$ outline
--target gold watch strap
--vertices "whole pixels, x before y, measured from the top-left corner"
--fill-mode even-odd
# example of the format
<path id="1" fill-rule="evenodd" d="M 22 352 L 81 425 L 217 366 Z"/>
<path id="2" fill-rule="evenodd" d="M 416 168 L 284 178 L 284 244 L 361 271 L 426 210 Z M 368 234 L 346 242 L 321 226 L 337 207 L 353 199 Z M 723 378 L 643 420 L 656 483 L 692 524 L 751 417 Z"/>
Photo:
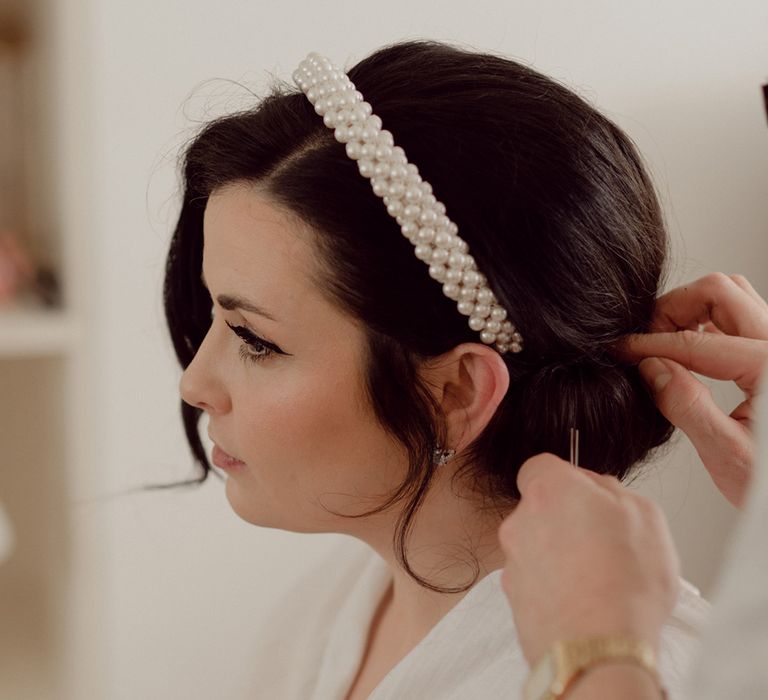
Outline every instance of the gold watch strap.
<path id="1" fill-rule="evenodd" d="M 637 664 L 651 674 L 659 687 L 663 698 L 667 698 L 658 675 L 655 650 L 648 644 L 640 640 L 623 636 L 599 636 L 562 641 L 554 644 L 532 671 L 525 688 L 525 697 L 545 700 L 558 700 L 564 696 L 578 678 L 591 668 L 599 664 L 618 661 Z M 543 673 L 551 677 L 546 690 L 542 693 L 541 683 Z"/>

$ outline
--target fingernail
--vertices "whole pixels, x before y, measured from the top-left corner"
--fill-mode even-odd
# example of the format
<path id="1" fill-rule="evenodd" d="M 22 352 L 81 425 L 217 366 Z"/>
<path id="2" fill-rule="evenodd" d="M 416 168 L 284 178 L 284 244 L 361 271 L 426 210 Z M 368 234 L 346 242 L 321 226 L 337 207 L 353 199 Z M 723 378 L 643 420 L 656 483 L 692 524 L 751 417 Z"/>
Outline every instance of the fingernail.
<path id="1" fill-rule="evenodd" d="M 664 362 L 657 358 L 646 358 L 639 363 L 639 370 L 642 377 L 652 388 L 655 393 L 661 392 L 671 379 L 672 375 L 668 367 Z"/>

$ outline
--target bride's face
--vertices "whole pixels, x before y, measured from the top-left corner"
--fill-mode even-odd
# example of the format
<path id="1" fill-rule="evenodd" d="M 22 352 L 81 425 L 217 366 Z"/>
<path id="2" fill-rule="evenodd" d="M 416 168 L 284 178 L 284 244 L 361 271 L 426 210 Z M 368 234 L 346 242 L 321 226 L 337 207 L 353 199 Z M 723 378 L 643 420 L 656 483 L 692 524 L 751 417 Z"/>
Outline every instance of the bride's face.
<path id="1" fill-rule="evenodd" d="M 209 198 L 204 217 L 203 278 L 212 297 L 214 310 L 211 326 L 197 354 L 182 376 L 180 389 L 183 400 L 204 410 L 209 417 L 208 435 L 224 451 L 245 464 L 227 469 L 226 495 L 236 514 L 253 524 L 296 531 L 356 532 L 373 524 L 326 514 L 321 505 L 350 515 L 372 509 L 402 479 L 407 465 L 405 453 L 378 425 L 363 396 L 362 361 L 363 329 L 322 297 L 311 276 L 317 262 L 306 227 L 271 204 L 267 196 L 242 184 L 219 188 Z"/>

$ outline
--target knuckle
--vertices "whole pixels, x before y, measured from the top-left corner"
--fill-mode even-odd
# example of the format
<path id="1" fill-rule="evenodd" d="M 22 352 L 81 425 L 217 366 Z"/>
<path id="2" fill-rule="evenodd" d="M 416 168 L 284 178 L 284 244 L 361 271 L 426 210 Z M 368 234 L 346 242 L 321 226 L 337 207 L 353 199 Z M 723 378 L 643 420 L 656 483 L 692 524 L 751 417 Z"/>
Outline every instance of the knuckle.
<path id="1" fill-rule="evenodd" d="M 735 284 L 731 277 L 722 272 L 717 271 L 705 275 L 701 280 L 701 285 L 706 289 L 714 292 L 721 291 L 727 288 L 731 287 Z"/>
<path id="2" fill-rule="evenodd" d="M 749 282 L 746 277 L 740 274 L 734 274 L 730 275 L 730 279 L 735 283 L 740 286 L 751 286 Z"/>

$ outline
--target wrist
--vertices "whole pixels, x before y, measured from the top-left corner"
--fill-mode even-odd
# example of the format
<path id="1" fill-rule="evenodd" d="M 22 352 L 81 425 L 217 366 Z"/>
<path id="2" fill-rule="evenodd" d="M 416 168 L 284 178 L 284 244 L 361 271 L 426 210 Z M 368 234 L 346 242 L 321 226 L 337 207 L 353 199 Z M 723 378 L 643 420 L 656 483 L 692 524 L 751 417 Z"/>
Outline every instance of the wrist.
<path id="1" fill-rule="evenodd" d="M 620 659 L 611 659 L 591 666 L 578 675 L 563 696 L 563 700 L 600 700 L 604 698 L 612 700 L 619 697 L 625 700 L 667 700 L 668 696 L 655 673 L 650 673 L 640 665 Z"/>
<path id="2" fill-rule="evenodd" d="M 558 700 L 567 696 L 578 679 L 597 666 L 609 663 L 635 664 L 646 672 L 660 689 L 660 685 L 656 665 L 656 646 L 643 640 L 624 635 L 607 636 L 581 637 L 555 643 L 533 667 L 524 687 L 524 697 L 528 700 Z"/>

